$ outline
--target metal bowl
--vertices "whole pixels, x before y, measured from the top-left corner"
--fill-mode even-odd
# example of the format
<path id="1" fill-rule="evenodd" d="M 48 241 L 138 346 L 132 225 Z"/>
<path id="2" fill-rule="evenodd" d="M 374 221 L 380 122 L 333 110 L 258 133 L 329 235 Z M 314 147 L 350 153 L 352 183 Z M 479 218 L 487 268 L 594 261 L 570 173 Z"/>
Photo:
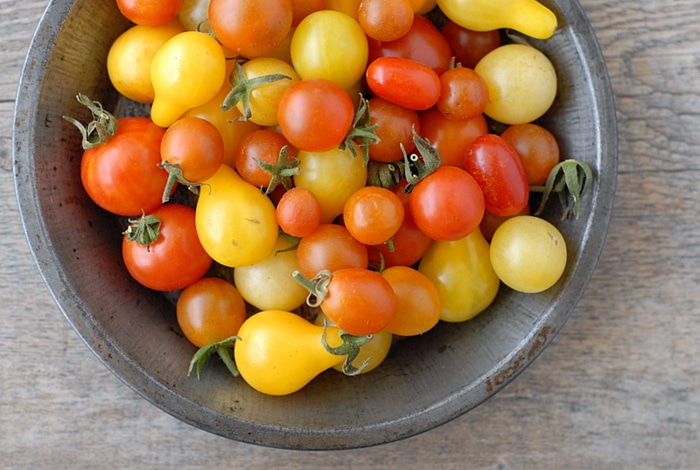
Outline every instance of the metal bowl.
<path id="1" fill-rule="evenodd" d="M 493 305 L 475 319 L 461 324 L 441 324 L 429 333 L 399 342 L 383 365 L 370 374 L 348 378 L 334 371 L 325 372 L 300 392 L 285 397 L 265 396 L 229 376 L 224 367 L 208 369 L 201 381 L 187 375 L 187 367 L 195 348 L 179 333 L 171 301 L 134 283 L 121 263 L 119 222 L 89 201 L 80 184 L 79 167 L 81 151 L 78 132 L 60 116 L 84 114 L 74 96 L 81 91 L 111 109 L 120 101 L 107 78 L 105 62 L 110 43 L 130 25 L 121 18 L 114 3 L 85 0 L 55 0 L 48 6 L 31 44 L 18 93 L 14 137 L 16 189 L 27 238 L 41 273 L 65 317 L 89 347 L 111 371 L 150 402 L 174 416 L 201 429 L 242 442 L 291 449 L 343 449 L 383 444 L 427 431 L 469 411 L 499 391 L 531 363 L 562 328 L 585 289 L 600 256 L 612 209 L 617 168 L 617 137 L 613 97 L 602 54 L 587 18 L 577 0 L 542 0 L 557 13 L 561 25 L 552 39 L 534 44 L 548 55 L 559 73 L 559 94 L 544 123 L 558 137 L 564 157 L 586 161 L 595 173 L 595 187 L 584 199 L 581 219 L 559 222 L 556 210 L 544 215 L 556 222 L 568 242 L 570 258 L 561 281 L 542 294 L 520 294 L 503 287 Z"/>

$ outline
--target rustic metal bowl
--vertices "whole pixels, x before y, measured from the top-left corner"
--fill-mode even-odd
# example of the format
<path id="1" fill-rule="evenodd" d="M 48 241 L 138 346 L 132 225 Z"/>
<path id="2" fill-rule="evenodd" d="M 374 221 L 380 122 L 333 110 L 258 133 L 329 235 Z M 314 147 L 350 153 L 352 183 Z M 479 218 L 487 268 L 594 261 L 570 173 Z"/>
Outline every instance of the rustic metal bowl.
<path id="1" fill-rule="evenodd" d="M 612 209 L 617 168 L 617 137 L 613 97 L 602 54 L 584 12 L 576 0 L 542 0 L 557 13 L 561 26 L 552 39 L 535 44 L 551 58 L 559 74 L 559 94 L 545 122 L 559 139 L 564 156 L 589 162 L 595 173 L 595 188 L 585 197 L 581 219 L 557 222 L 569 245 L 570 259 L 560 283 L 540 295 L 524 295 L 502 288 L 494 305 L 473 320 L 462 324 L 441 324 L 428 334 L 400 342 L 383 365 L 371 374 L 350 378 L 329 370 L 300 392 L 284 397 L 269 397 L 256 392 L 239 380 L 232 380 L 223 367 L 207 369 L 202 381 L 187 376 L 187 366 L 195 349 L 178 331 L 172 303 L 161 294 L 151 292 L 132 281 L 121 263 L 119 222 L 89 202 L 79 180 L 80 135 L 61 115 L 84 116 L 75 96 L 79 91 L 101 101 L 109 110 L 119 101 L 107 78 L 105 63 L 109 44 L 128 26 L 113 3 L 84 0 L 55 0 L 48 6 L 31 45 L 18 92 L 14 141 L 16 189 L 27 238 L 41 273 L 65 317 L 89 347 L 115 375 L 156 406 L 193 426 L 242 442 L 293 449 L 332 449 L 362 447 L 390 442 L 426 431 L 465 413 L 495 394 L 530 364 L 561 329 L 587 285 L 600 255 Z M 559 216 L 555 209 L 546 216 L 555 221 Z"/>

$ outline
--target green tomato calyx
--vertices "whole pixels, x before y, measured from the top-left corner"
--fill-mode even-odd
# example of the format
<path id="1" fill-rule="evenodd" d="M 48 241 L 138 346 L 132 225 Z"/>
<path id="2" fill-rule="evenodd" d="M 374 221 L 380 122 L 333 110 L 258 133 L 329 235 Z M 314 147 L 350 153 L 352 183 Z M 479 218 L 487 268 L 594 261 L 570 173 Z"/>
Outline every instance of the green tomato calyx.
<path id="1" fill-rule="evenodd" d="M 264 193 L 268 195 L 281 183 L 286 190 L 292 189 L 292 177 L 296 175 L 300 172 L 300 160 L 293 156 L 288 156 L 289 148 L 285 145 L 280 151 L 278 161 L 275 165 L 255 159 L 257 165 L 272 176 L 271 180 Z"/>
<path id="2" fill-rule="evenodd" d="M 92 100 L 84 94 L 79 93 L 76 98 L 79 103 L 85 106 L 91 111 L 93 120 L 85 126 L 77 120 L 69 116 L 63 116 L 64 119 L 77 127 L 82 135 L 82 148 L 85 150 L 97 147 L 109 141 L 116 133 L 118 122 L 117 118 L 102 107 L 101 103 Z"/>
<path id="3" fill-rule="evenodd" d="M 193 356 L 188 369 L 188 377 L 196 367 L 197 378 L 201 379 L 201 374 L 206 363 L 210 356 L 216 353 L 224 363 L 231 374 L 235 377 L 239 376 L 240 374 L 232 356 L 234 345 L 236 340 L 240 340 L 239 336 L 232 336 L 221 341 L 205 345 L 198 349 Z"/>
<path id="4" fill-rule="evenodd" d="M 133 241 L 147 248 L 147 251 L 150 251 L 150 245 L 156 242 L 160 235 L 160 231 L 161 221 L 156 215 L 146 215 L 142 212 L 142 216 L 138 219 L 129 219 L 129 225 L 123 233 L 126 237 L 127 241 Z"/>
<path id="5" fill-rule="evenodd" d="M 327 334 L 327 322 L 324 320 L 323 331 L 321 340 L 324 347 L 329 353 L 340 356 L 346 356 L 342 369 L 344 374 L 351 376 L 358 375 L 362 370 L 366 368 L 372 359 L 368 357 L 359 367 L 352 364 L 359 354 L 361 346 L 372 340 L 373 335 L 361 336 L 357 336 L 341 331 L 339 335 L 343 343 L 336 347 L 331 347 L 327 342 L 326 336 Z"/>
<path id="6" fill-rule="evenodd" d="M 544 186 L 531 186 L 530 191 L 535 192 L 542 193 L 540 204 L 534 215 L 540 215 L 543 211 L 549 197 L 553 193 L 557 193 L 561 204 L 563 208 L 562 221 L 573 214 L 575 219 L 579 219 L 581 210 L 581 199 L 593 183 L 593 175 L 592 170 L 588 164 L 574 159 L 568 159 L 557 164 L 551 171 Z"/>
<path id="7" fill-rule="evenodd" d="M 230 75 L 229 79 L 232 89 L 225 98 L 221 108 L 223 111 L 227 111 L 241 103 L 243 109 L 242 116 L 236 119 L 246 121 L 252 117 L 252 113 L 250 105 L 250 96 L 253 90 L 262 85 L 285 79 L 291 80 L 292 78 L 283 74 L 271 74 L 249 79 L 246 75 L 241 63 L 237 60 L 235 64 L 235 68 Z"/>
<path id="8" fill-rule="evenodd" d="M 320 307 L 321 304 L 325 299 L 328 293 L 328 286 L 332 277 L 331 271 L 327 270 L 323 270 L 311 279 L 306 278 L 300 271 L 295 271 L 291 274 L 297 282 L 298 282 L 309 291 L 306 301 L 307 305 L 313 308 Z"/>
<path id="9" fill-rule="evenodd" d="M 410 193 L 416 184 L 439 168 L 441 163 L 441 157 L 433 145 L 426 139 L 422 137 L 416 132 L 414 127 L 413 132 L 413 140 L 418 153 L 407 154 L 402 144 L 401 149 L 404 156 L 404 168 L 407 184 L 404 190 L 406 194 Z"/>
<path id="10" fill-rule="evenodd" d="M 359 105 L 354 117 L 352 125 L 344 142 L 341 143 L 340 148 L 342 150 L 349 148 L 353 156 L 357 157 L 357 152 L 356 147 L 361 147 L 363 158 L 363 165 L 367 166 L 370 160 L 369 155 L 369 146 L 375 143 L 379 143 L 381 139 L 377 136 L 376 131 L 378 125 L 371 125 L 369 103 L 360 92 Z"/>

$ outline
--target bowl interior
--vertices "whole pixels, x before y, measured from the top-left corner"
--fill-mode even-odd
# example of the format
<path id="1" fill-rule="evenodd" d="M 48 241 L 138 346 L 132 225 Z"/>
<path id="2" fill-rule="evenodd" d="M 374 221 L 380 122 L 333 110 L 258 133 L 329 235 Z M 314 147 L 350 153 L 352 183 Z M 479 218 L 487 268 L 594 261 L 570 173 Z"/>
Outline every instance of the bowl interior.
<path id="1" fill-rule="evenodd" d="M 29 243 L 42 274 L 62 312 L 88 346 L 118 377 L 155 405 L 190 424 L 219 435 L 249 443 L 296 449 L 327 449 L 359 447 L 386 443 L 425 431 L 465 413 L 498 391 L 531 363 L 564 324 L 588 282 L 601 251 L 611 211 L 617 167 L 617 138 L 612 94 L 601 52 L 583 10 L 575 0 L 542 1 L 556 12 L 561 26 L 553 38 L 535 43 L 553 62 L 559 74 L 559 97 L 543 123 L 558 137 L 564 158 L 582 159 L 595 171 L 595 189 L 585 197 L 582 219 L 559 222 L 556 209 L 546 215 L 559 226 L 567 241 L 571 257 L 561 282 L 541 295 L 524 295 L 502 288 L 494 305 L 473 320 L 462 324 L 442 324 L 421 337 L 407 339 L 398 344 L 382 366 L 370 374 L 349 378 L 330 370 L 301 391 L 286 397 L 266 397 L 228 375 L 224 367 L 211 363 L 200 382 L 185 374 L 194 349 L 177 329 L 173 305 L 161 294 L 151 292 L 132 281 L 121 263 L 119 222 L 92 204 L 81 187 L 79 169 L 81 151 L 78 132 L 61 116 L 88 117 L 74 98 L 80 92 L 102 102 L 108 110 L 120 101 L 107 79 L 105 61 L 110 44 L 129 24 L 120 17 L 114 2 L 55 0 L 49 5 L 30 48 L 18 95 L 15 132 L 15 168 L 17 195 Z"/>

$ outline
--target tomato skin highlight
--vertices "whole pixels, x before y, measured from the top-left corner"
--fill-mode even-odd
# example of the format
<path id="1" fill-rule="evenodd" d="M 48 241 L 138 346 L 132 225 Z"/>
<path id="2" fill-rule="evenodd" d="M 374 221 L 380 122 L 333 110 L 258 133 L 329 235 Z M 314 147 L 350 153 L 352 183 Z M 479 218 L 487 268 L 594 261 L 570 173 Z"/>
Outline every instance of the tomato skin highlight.
<path id="1" fill-rule="evenodd" d="M 498 216 L 507 216 L 515 214 L 523 210 L 528 205 L 530 192 L 526 173 L 519 155 L 506 141 L 496 134 L 486 134 L 475 139 L 466 154 L 464 166 L 478 183 L 484 195 L 485 205 L 486 210 Z"/>
<path id="2" fill-rule="evenodd" d="M 168 177 L 167 172 L 157 167 L 161 161 L 160 146 L 165 130 L 154 124 L 150 119 L 142 117 L 119 118 L 116 132 L 110 140 L 98 146 L 84 151 L 81 161 L 81 180 L 88 195 L 97 205 L 114 214 L 125 216 L 136 216 L 144 212 L 150 212 L 162 204 L 162 196 Z"/>
<path id="3" fill-rule="evenodd" d="M 158 217 L 161 221 L 159 238 L 147 247 L 128 240 L 125 233 L 122 244 L 122 255 L 127 270 L 135 280 L 148 288 L 159 291 L 171 291 L 184 288 L 203 277 L 212 264 L 212 260 L 200 243 L 195 226 L 195 211 L 189 207 L 179 204 L 164 204 L 149 214 Z"/>
<path id="4" fill-rule="evenodd" d="M 450 166 L 440 167 L 415 185 L 410 195 L 409 206 L 413 219 L 420 230 L 433 239 L 443 241 L 452 241 L 465 237 L 478 227 L 483 217 L 485 207 L 483 194 L 477 182 L 471 175 L 461 168 Z"/>
<path id="5" fill-rule="evenodd" d="M 441 90 L 441 84 L 439 76 L 428 66 L 412 60 L 399 57 L 381 57 L 371 62 L 366 71 L 367 83 L 372 92 L 386 100 L 413 110 L 425 110 L 436 104 L 440 96 Z"/>

